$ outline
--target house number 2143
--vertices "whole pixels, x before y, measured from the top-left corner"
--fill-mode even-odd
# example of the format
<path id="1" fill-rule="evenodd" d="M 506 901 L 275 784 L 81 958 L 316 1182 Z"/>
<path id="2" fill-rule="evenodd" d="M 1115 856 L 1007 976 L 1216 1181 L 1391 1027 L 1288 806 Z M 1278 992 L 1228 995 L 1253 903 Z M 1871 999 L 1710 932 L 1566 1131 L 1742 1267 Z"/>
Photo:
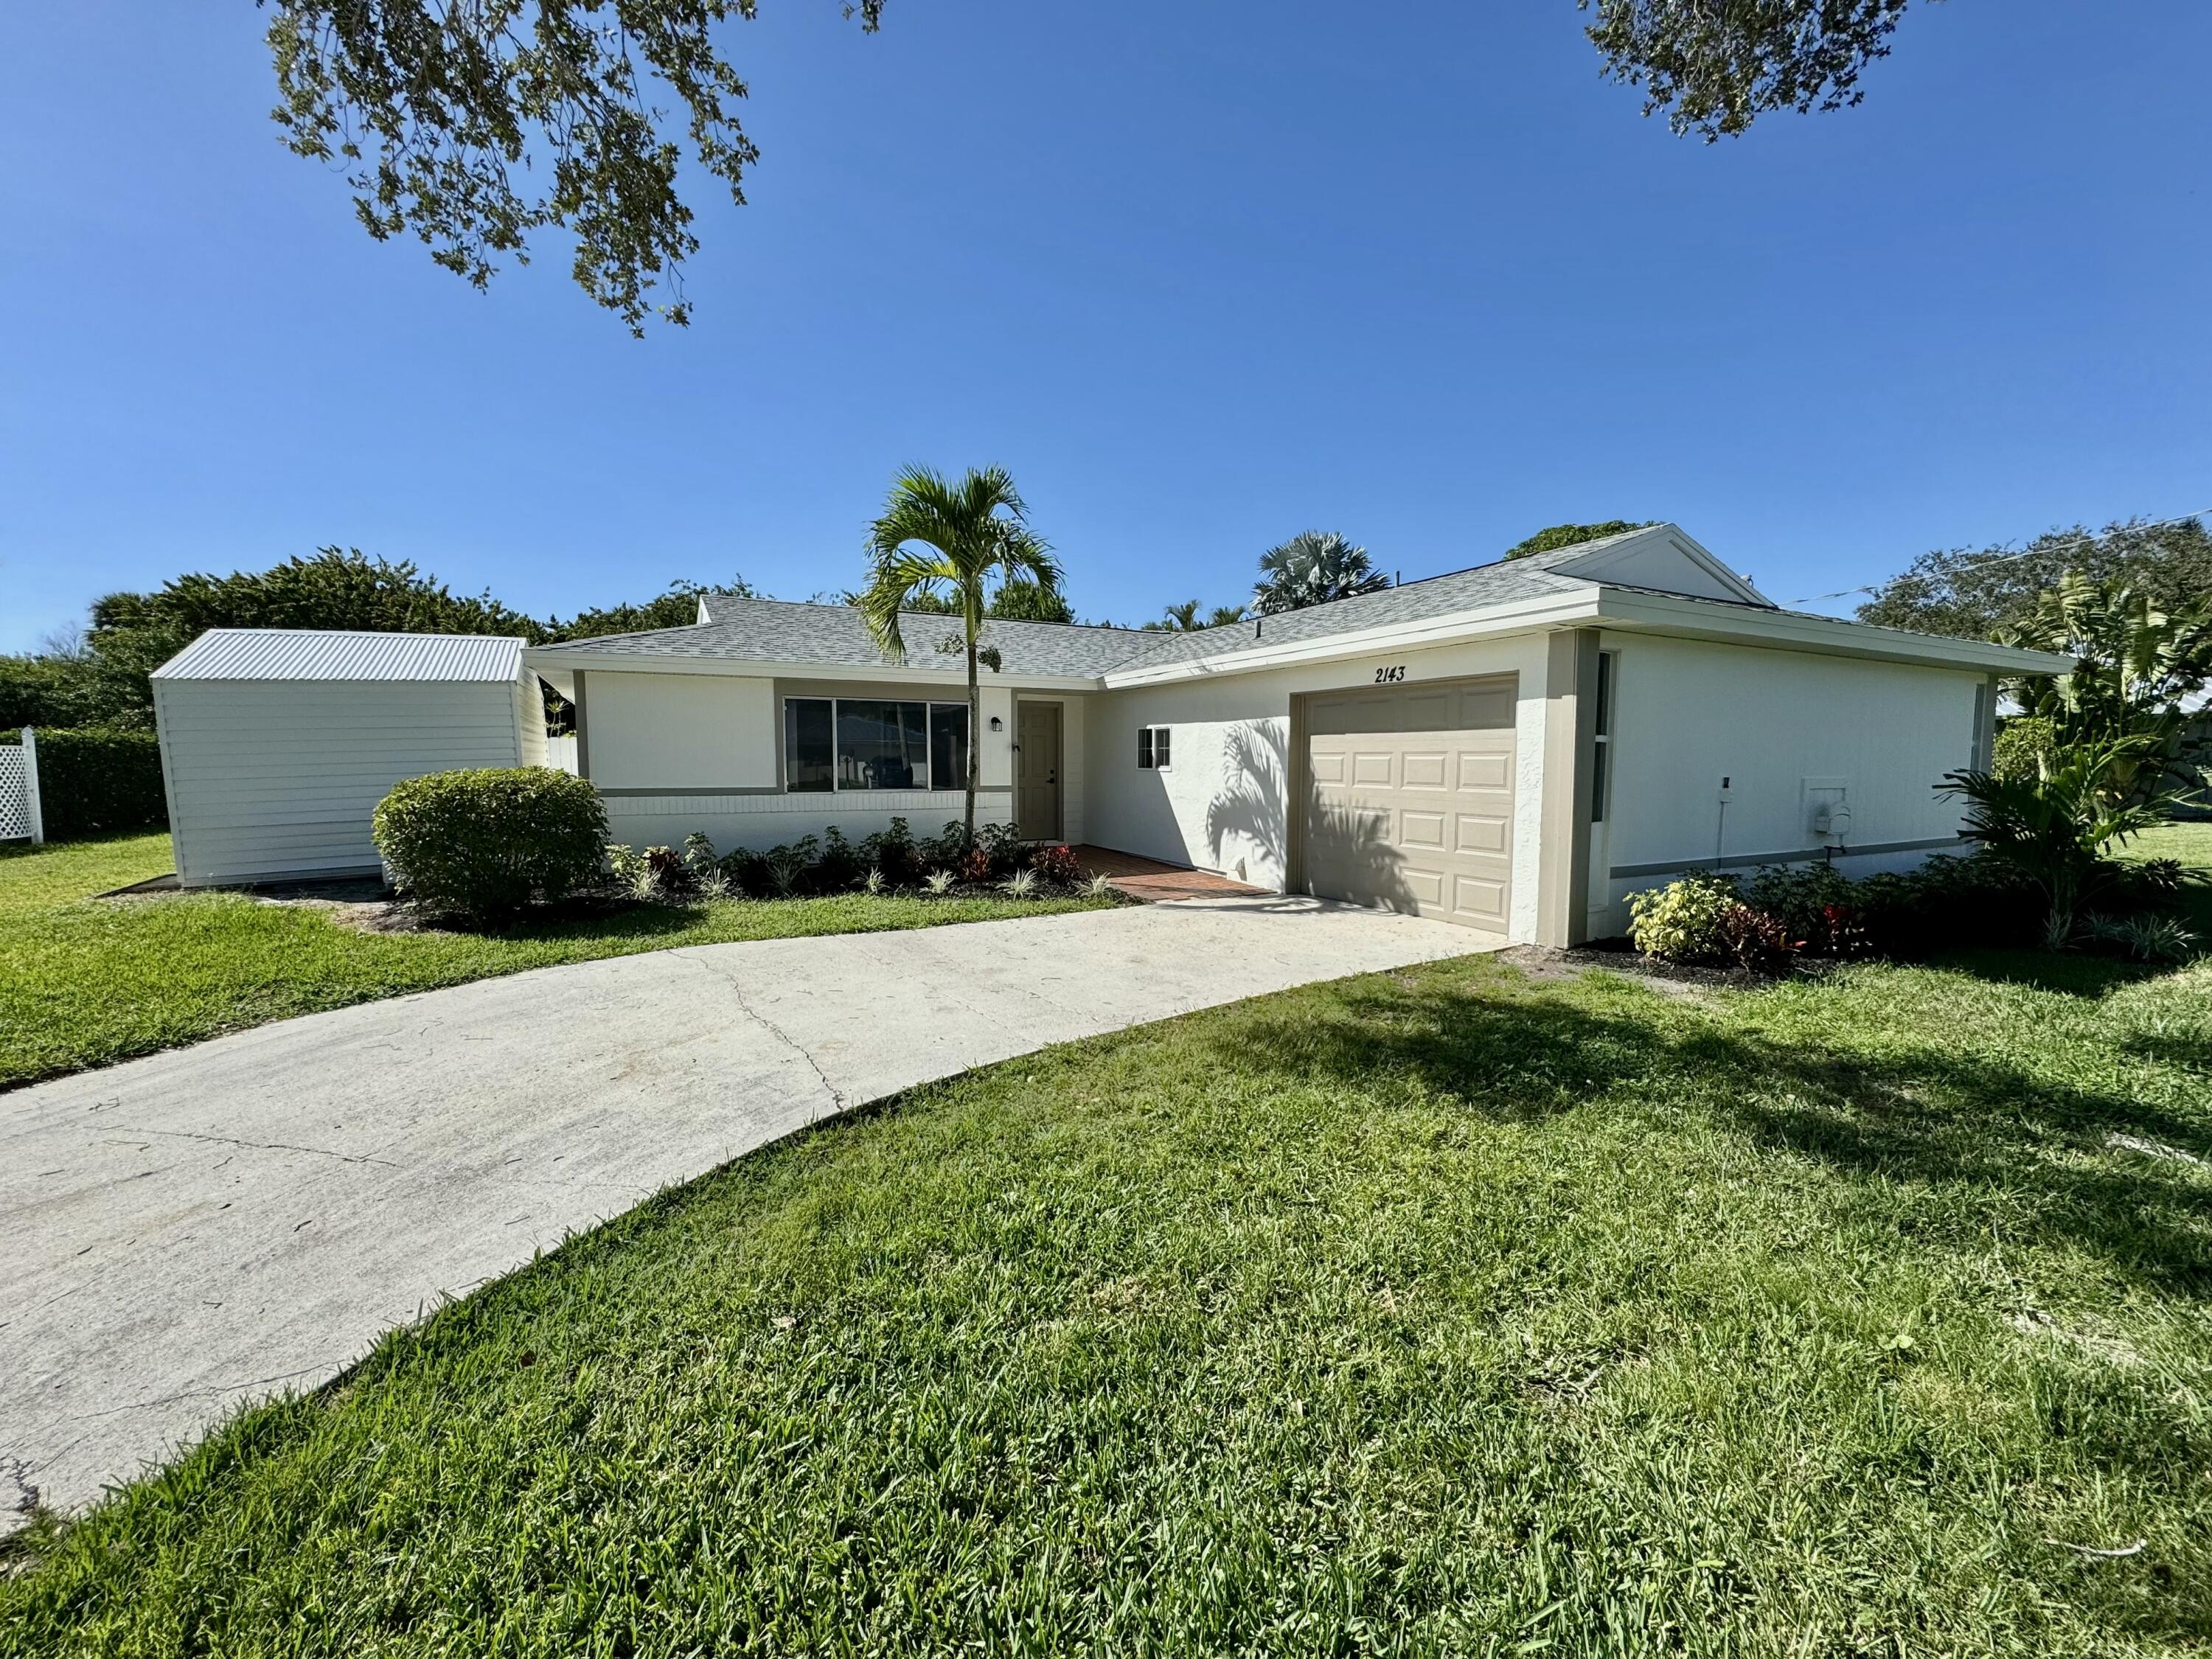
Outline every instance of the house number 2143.
<path id="1" fill-rule="evenodd" d="M 1405 681 L 1407 670 L 1404 665 L 1398 665 L 1376 668 L 1374 674 L 1374 684 L 1392 684 Z"/>

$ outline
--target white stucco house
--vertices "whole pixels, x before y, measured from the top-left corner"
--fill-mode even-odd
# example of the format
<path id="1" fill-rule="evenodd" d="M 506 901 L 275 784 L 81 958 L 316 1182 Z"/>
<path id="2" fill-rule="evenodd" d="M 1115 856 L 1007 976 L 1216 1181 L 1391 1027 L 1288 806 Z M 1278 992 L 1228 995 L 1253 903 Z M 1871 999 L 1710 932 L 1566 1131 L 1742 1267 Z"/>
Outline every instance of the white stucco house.
<path id="1" fill-rule="evenodd" d="M 1674 525 L 1661 525 L 1534 557 L 1496 563 L 1239 625 L 1183 634 L 993 621 L 985 637 L 1002 659 L 981 691 L 981 812 L 1033 839 L 1083 842 L 1224 873 L 1255 886 L 1413 909 L 1506 940 L 1563 944 L 1622 930 L 1627 895 L 1686 870 L 1821 858 L 1853 874 L 1907 865 L 1959 843 L 1960 808 L 1936 793 L 1946 772 L 1988 762 L 1999 674 L 2066 672 L 2071 661 L 2045 653 L 1887 629 L 1780 609 Z M 642 846 L 703 830 L 722 847 L 767 847 L 836 824 L 855 839 L 902 815 L 922 834 L 960 815 L 968 719 L 956 621 L 923 613 L 906 617 L 907 661 L 888 664 L 849 608 L 708 595 L 696 625 L 525 650 L 522 662 L 577 705 L 577 769 L 600 789 L 616 836 Z"/>
<path id="2" fill-rule="evenodd" d="M 993 621 L 985 634 L 1000 664 L 984 676 L 979 732 L 982 818 L 1014 823 L 1026 839 L 1085 843 L 1223 873 L 1257 887 L 1418 910 L 1497 939 L 1561 944 L 1621 931 L 1628 895 L 1688 869 L 1823 859 L 1853 874 L 1909 865 L 1959 843 L 1960 807 L 1936 793 L 1946 772 L 1988 762 L 1999 675 L 2068 671 L 2067 658 L 1783 611 L 1674 525 L 1666 525 L 1230 627 L 1188 634 Z M 616 836 L 643 847 L 704 831 L 721 848 L 766 848 L 836 825 L 856 839 L 902 816 L 922 835 L 961 815 L 969 719 L 954 619 L 908 614 L 905 662 L 886 662 L 850 608 L 705 595 L 695 625 L 532 648 L 520 639 L 214 629 L 155 672 L 154 689 L 180 881 L 188 886 L 376 872 L 369 812 L 396 781 L 453 767 L 552 763 L 537 691 L 542 678 L 576 704 L 574 769 L 599 787 Z"/>

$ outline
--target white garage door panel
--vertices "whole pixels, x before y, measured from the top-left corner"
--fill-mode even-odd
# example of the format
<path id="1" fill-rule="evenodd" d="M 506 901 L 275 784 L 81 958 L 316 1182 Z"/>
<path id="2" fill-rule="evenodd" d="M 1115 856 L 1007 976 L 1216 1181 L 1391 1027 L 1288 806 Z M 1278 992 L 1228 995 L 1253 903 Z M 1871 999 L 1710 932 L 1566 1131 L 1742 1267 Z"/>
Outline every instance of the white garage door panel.
<path id="1" fill-rule="evenodd" d="M 1408 911 L 1502 935 L 1508 927 L 1511 890 L 1510 834 L 1513 810 L 1515 683 L 1508 677 L 1314 696 L 1305 710 L 1307 798 L 1304 843 L 1307 884 L 1318 895 Z"/>

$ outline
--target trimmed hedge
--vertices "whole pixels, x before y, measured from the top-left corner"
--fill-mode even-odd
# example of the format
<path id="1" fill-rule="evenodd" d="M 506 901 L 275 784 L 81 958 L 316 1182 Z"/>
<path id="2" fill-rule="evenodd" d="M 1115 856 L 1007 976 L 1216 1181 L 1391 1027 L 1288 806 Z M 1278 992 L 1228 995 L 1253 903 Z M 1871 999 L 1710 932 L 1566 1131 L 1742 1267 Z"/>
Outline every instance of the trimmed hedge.
<path id="1" fill-rule="evenodd" d="M 43 830 L 49 842 L 167 827 L 167 813 L 158 738 L 154 732 L 127 729 L 36 727 L 37 759 Z M 0 733 L 0 740 L 20 741 L 20 732 Z"/>
<path id="2" fill-rule="evenodd" d="M 447 771 L 401 781 L 378 804 L 371 823 L 376 845 L 401 891 L 428 908 L 489 919 L 511 915 L 533 901 L 556 901 L 598 878 L 608 832 L 605 813 L 595 788 L 583 779 L 545 767 Z"/>

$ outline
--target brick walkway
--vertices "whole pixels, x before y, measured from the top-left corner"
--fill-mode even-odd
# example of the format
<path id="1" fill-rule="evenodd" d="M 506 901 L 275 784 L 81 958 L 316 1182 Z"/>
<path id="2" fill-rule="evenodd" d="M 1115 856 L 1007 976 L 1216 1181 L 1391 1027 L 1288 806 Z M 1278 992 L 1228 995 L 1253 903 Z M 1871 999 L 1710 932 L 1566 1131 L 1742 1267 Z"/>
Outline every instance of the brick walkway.
<path id="1" fill-rule="evenodd" d="M 1248 886 L 1214 872 L 1188 869 L 1131 854 L 1085 844 L 1072 848 L 1087 874 L 1105 874 L 1119 891 L 1147 902 L 1162 902 L 1182 899 L 1249 895 L 1266 890 Z"/>

